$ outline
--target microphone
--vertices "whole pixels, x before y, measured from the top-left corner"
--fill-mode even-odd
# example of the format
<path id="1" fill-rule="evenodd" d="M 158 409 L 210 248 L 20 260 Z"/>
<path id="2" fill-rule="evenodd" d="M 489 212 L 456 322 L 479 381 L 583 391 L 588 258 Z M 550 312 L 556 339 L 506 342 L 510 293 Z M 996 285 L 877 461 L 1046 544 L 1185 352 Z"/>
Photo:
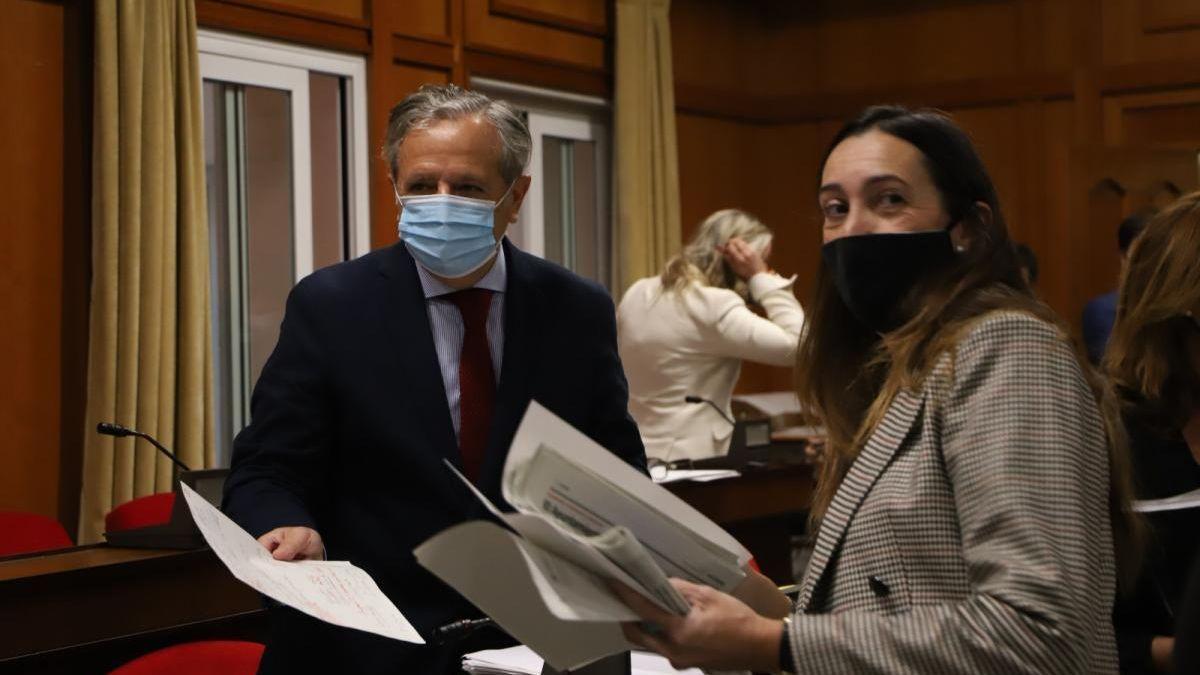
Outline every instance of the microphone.
<path id="1" fill-rule="evenodd" d="M 177 466 L 184 471 L 191 471 L 190 468 L 177 458 L 176 455 L 165 447 L 154 438 L 148 434 L 113 423 L 103 422 L 99 422 L 96 429 L 98 433 L 119 438 L 133 436 L 141 438 L 149 442 Z"/>
<path id="2" fill-rule="evenodd" d="M 737 426 L 735 421 L 726 414 L 716 403 L 709 399 L 693 395 L 687 395 L 685 398 L 685 402 L 690 403 L 706 403 L 719 413 L 719 415 L 732 426 Z"/>
<path id="3" fill-rule="evenodd" d="M 482 618 L 458 620 L 436 628 L 433 637 L 434 644 L 446 645 L 461 641 L 482 628 L 489 627 L 499 628 L 491 618 Z"/>

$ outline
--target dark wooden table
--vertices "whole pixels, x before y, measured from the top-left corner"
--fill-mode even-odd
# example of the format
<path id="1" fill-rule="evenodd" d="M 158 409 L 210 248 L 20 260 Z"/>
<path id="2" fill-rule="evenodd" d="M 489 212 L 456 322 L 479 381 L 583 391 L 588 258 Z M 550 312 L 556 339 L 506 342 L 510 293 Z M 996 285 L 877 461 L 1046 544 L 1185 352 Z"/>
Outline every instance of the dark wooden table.
<path id="1" fill-rule="evenodd" d="M 265 641 L 268 625 L 259 595 L 235 579 L 208 549 L 180 551 L 118 548 L 102 544 L 0 559 L 0 672 L 73 673 L 103 673 L 137 656 L 171 644 L 200 639 L 236 639 Z M 666 487 L 731 532 L 753 553 L 763 572 L 778 583 L 791 583 L 791 534 L 811 499 L 812 471 L 809 466 L 744 468 L 740 477 L 704 483 L 672 483 Z"/>
<path id="2" fill-rule="evenodd" d="M 178 551 L 113 548 L 103 544 L 10 558 L 0 558 L 0 672 L 102 673 L 139 655 L 170 644 L 200 639 L 265 639 L 267 624 L 259 595 L 231 576 L 210 550 Z"/>
<path id="3" fill-rule="evenodd" d="M 813 466 L 793 465 L 742 469 L 741 476 L 708 482 L 688 482 L 668 483 L 666 487 L 728 531 L 751 551 L 764 574 L 780 585 L 794 583 L 791 563 L 792 535 L 800 532 L 812 497 Z"/>

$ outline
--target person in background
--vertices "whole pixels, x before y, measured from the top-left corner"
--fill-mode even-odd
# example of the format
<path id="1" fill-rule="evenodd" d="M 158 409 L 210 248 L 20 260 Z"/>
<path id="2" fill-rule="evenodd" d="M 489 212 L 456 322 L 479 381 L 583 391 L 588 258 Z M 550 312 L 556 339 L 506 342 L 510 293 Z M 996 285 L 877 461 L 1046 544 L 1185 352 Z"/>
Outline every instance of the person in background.
<path id="1" fill-rule="evenodd" d="M 1018 243 L 1014 245 L 1019 267 L 1023 278 L 1026 283 L 1031 289 L 1036 287 L 1039 274 L 1038 261 L 1031 247 L 1023 243 Z"/>
<path id="2" fill-rule="evenodd" d="M 1128 515 L 1128 461 L 1115 402 L 1069 339 L 1067 329 L 1023 282 L 993 184 L 966 134 L 940 112 L 871 107 L 837 134 L 820 167 L 819 207 L 824 218 L 822 260 L 796 363 L 797 394 L 827 428 L 828 445 L 812 505 L 819 533 L 793 615 L 783 621 L 758 614 L 728 595 L 705 586 L 672 580 L 692 606 L 687 616 L 668 615 L 633 592 L 619 592 L 653 631 L 632 622 L 624 626 L 627 639 L 668 656 L 676 666 L 816 673 L 1114 673 L 1118 665 L 1111 616 L 1118 565 L 1113 552 L 1132 553 L 1136 521 Z"/>
<path id="3" fill-rule="evenodd" d="M 1085 306 L 1082 316 L 1082 332 L 1089 359 L 1094 365 L 1101 362 L 1115 320 L 1117 304 L 1117 290 L 1092 298 Z M 1145 226 L 1150 214 L 1146 212 L 1139 212 L 1129 216 L 1122 221 L 1118 228 L 1117 236 L 1122 265 L 1131 244 Z"/>
<path id="4" fill-rule="evenodd" d="M 1200 191 L 1184 196 L 1149 221 L 1128 252 L 1119 290 L 1116 319 L 1103 364 L 1119 395 L 1131 444 L 1136 490 L 1140 499 L 1165 498 L 1200 488 L 1200 359 L 1200 195 Z M 1190 564 L 1196 557 L 1200 535 L 1200 510 L 1185 510 L 1148 514 L 1152 535 L 1147 562 L 1133 594 L 1119 599 L 1114 615 L 1122 673 L 1171 672 L 1170 653 L 1179 641 L 1174 638 L 1174 617 L 1178 612 Z"/>
<path id="5" fill-rule="evenodd" d="M 626 292 L 617 309 L 619 352 L 630 384 L 630 411 L 639 427 L 648 457 L 668 461 L 711 457 L 727 453 L 732 433 L 730 401 L 743 359 L 782 367 L 792 364 L 804 316 L 792 290 L 793 279 L 782 278 L 767 267 L 773 233 L 756 217 L 734 208 L 711 213 L 700 225 L 695 237 L 668 263 L 660 276 L 638 280 Z M 687 403 L 689 395 L 711 400 L 720 410 L 706 403 Z M 750 301 L 765 309 L 766 319 L 758 315 L 747 306 Z"/>

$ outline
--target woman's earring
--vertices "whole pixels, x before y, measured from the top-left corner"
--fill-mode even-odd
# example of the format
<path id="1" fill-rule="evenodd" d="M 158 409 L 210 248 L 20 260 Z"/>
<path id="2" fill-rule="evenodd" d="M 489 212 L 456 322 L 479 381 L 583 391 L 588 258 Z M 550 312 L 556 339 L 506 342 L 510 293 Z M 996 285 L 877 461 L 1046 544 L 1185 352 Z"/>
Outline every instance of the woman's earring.
<path id="1" fill-rule="evenodd" d="M 957 244 L 954 248 L 957 253 L 964 253 L 966 250 L 966 246 L 961 244 Z"/>

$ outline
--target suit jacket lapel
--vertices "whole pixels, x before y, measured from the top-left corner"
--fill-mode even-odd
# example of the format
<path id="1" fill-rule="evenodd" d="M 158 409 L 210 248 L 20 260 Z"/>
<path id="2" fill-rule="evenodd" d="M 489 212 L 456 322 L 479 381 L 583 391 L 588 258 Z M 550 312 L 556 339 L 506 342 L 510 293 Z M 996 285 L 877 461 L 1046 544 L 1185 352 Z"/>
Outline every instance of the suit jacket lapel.
<path id="1" fill-rule="evenodd" d="M 542 301 L 541 292 L 534 281 L 527 254 L 519 251 L 505 238 L 503 245 L 508 277 L 505 296 L 504 337 L 503 356 L 496 400 L 484 462 L 481 472 L 481 488 L 490 497 L 500 502 L 501 475 L 509 444 L 526 409 L 531 396 L 530 381 L 542 332 L 539 325 Z"/>
<path id="2" fill-rule="evenodd" d="M 868 493 L 909 434 L 923 406 L 924 396 L 902 390 L 894 400 L 875 431 L 870 437 L 843 480 L 822 520 L 816 543 L 798 596 L 797 607 L 803 610 L 808 608 L 815 590 L 825 574 L 829 563 L 842 543 L 851 520 Z"/>
<path id="3" fill-rule="evenodd" d="M 383 321 L 403 376 L 395 385 L 400 391 L 398 398 L 407 397 L 416 412 L 414 419 L 421 420 L 420 429 L 402 429 L 401 435 L 423 433 L 429 447 L 435 449 L 435 453 L 428 456 L 431 479 L 443 488 L 450 500 L 466 510 L 474 498 L 443 465 L 443 456 L 461 467 L 461 462 L 431 329 L 425 299 L 414 262 L 402 243 L 397 243 L 380 257 L 380 273 Z"/>

